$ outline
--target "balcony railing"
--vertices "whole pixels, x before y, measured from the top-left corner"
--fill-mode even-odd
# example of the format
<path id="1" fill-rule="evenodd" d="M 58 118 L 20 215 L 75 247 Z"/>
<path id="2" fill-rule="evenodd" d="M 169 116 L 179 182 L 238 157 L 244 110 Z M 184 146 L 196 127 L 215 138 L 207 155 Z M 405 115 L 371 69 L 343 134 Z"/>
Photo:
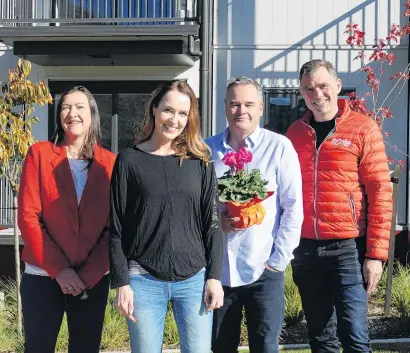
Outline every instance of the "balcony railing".
<path id="1" fill-rule="evenodd" d="M 0 228 L 3 226 L 12 226 L 12 216 L 13 197 L 11 189 L 8 182 L 5 178 L 0 178 Z"/>
<path id="2" fill-rule="evenodd" d="M 0 0 L 0 26 L 6 27 L 37 26 L 67 26 L 90 25 L 110 25 L 133 26 L 171 24 L 192 24 L 197 15 L 198 0 Z"/>

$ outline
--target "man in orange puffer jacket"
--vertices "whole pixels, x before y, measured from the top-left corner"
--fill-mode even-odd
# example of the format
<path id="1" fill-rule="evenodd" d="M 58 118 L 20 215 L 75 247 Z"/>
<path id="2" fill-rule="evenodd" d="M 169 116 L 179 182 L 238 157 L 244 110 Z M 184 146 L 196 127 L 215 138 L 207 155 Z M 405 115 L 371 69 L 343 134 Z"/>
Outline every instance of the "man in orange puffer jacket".
<path id="1" fill-rule="evenodd" d="M 312 60 L 303 65 L 300 72 L 300 91 L 309 109 L 305 116 L 291 125 L 287 134 L 298 154 L 301 167 L 303 184 L 304 214 L 300 245 L 294 252 L 292 263 L 294 281 L 299 289 L 307 322 L 310 345 L 313 353 L 339 353 L 339 336 L 344 352 L 371 352 L 368 330 L 367 310 L 368 294 L 375 289 L 382 272 L 382 261 L 387 260 L 392 211 L 392 198 L 389 171 L 382 133 L 374 120 L 350 110 L 348 101 L 337 99 L 342 87 L 332 63 L 322 60 Z"/>

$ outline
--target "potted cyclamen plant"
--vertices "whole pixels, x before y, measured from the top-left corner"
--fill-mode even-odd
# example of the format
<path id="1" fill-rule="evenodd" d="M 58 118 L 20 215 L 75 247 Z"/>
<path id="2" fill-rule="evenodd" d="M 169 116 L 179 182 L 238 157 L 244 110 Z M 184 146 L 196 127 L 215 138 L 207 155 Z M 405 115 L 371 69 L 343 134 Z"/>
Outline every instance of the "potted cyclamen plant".
<path id="1" fill-rule="evenodd" d="M 263 179 L 259 169 L 253 169 L 249 172 L 245 169 L 245 165 L 252 161 L 252 153 L 244 148 L 240 148 L 237 152 L 228 152 L 222 160 L 224 164 L 228 166 L 229 170 L 225 172 L 223 176 L 218 179 L 219 201 L 226 205 L 228 212 L 230 216 L 239 218 L 240 219 L 232 224 L 236 229 L 244 229 L 256 224 L 261 224 L 264 218 L 266 211 L 261 202 L 273 194 L 273 192 L 267 190 L 266 185 L 269 183 Z"/>

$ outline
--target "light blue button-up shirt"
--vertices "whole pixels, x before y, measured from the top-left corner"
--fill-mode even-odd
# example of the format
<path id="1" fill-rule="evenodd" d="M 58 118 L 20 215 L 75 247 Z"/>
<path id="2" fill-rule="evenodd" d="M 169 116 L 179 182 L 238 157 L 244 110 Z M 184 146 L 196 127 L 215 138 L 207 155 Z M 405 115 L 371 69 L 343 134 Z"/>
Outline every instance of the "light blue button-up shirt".
<path id="1" fill-rule="evenodd" d="M 248 170 L 256 168 L 260 169 L 262 177 L 268 181 L 267 189 L 275 194 L 262 202 L 266 209 L 266 214 L 262 224 L 253 226 L 245 230 L 226 234 L 227 240 L 224 255 L 222 278 L 222 284 L 231 287 L 236 287 L 252 283 L 259 279 L 265 268 L 265 263 L 277 270 L 284 271 L 293 257 L 292 253 L 299 243 L 303 218 L 302 183 L 300 167 L 298 157 L 290 141 L 284 136 L 258 127 L 246 140 L 247 147 L 253 153 L 253 160 L 246 165 Z M 223 164 L 222 159 L 226 153 L 234 150 L 228 144 L 229 128 L 222 133 L 214 136 L 206 140 L 212 151 L 217 177 L 221 177 L 229 168 Z"/>

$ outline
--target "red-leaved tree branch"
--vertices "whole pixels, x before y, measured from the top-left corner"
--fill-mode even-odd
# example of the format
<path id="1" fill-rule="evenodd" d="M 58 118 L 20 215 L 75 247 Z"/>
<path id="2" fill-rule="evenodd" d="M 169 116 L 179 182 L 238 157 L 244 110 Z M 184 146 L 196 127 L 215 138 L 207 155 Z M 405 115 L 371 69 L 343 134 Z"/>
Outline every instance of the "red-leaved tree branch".
<path id="1" fill-rule="evenodd" d="M 351 109 L 357 112 L 367 115 L 373 119 L 383 128 L 384 120 L 392 118 L 391 106 L 399 96 L 403 90 L 410 76 L 410 63 L 407 64 L 403 71 L 395 73 L 388 79 L 394 81 L 393 86 L 385 97 L 380 97 L 380 88 L 383 79 L 386 65 L 390 66 L 397 60 L 396 56 L 388 51 L 388 48 L 399 42 L 400 39 L 410 34 L 410 24 L 407 20 L 407 24 L 402 26 L 394 24 L 390 28 L 387 38 L 376 38 L 372 47 L 371 55 L 366 55 L 365 40 L 366 33 L 360 29 L 358 24 L 355 23 L 347 25 L 344 32 L 347 36 L 346 42 L 352 49 L 357 50 L 357 55 L 353 60 L 360 60 L 362 64 L 361 70 L 366 74 L 366 83 L 369 87 L 369 91 L 360 96 L 355 93 L 350 93 L 349 96 Z M 404 17 L 410 17 L 410 0 L 405 1 Z M 404 168 L 404 160 L 399 160 L 394 161 L 389 156 L 389 164 L 397 164 Z M 406 155 L 406 153 L 400 150 L 394 145 L 385 140 L 385 143 L 397 151 Z M 388 131 L 383 133 L 387 138 L 391 135 Z"/>

